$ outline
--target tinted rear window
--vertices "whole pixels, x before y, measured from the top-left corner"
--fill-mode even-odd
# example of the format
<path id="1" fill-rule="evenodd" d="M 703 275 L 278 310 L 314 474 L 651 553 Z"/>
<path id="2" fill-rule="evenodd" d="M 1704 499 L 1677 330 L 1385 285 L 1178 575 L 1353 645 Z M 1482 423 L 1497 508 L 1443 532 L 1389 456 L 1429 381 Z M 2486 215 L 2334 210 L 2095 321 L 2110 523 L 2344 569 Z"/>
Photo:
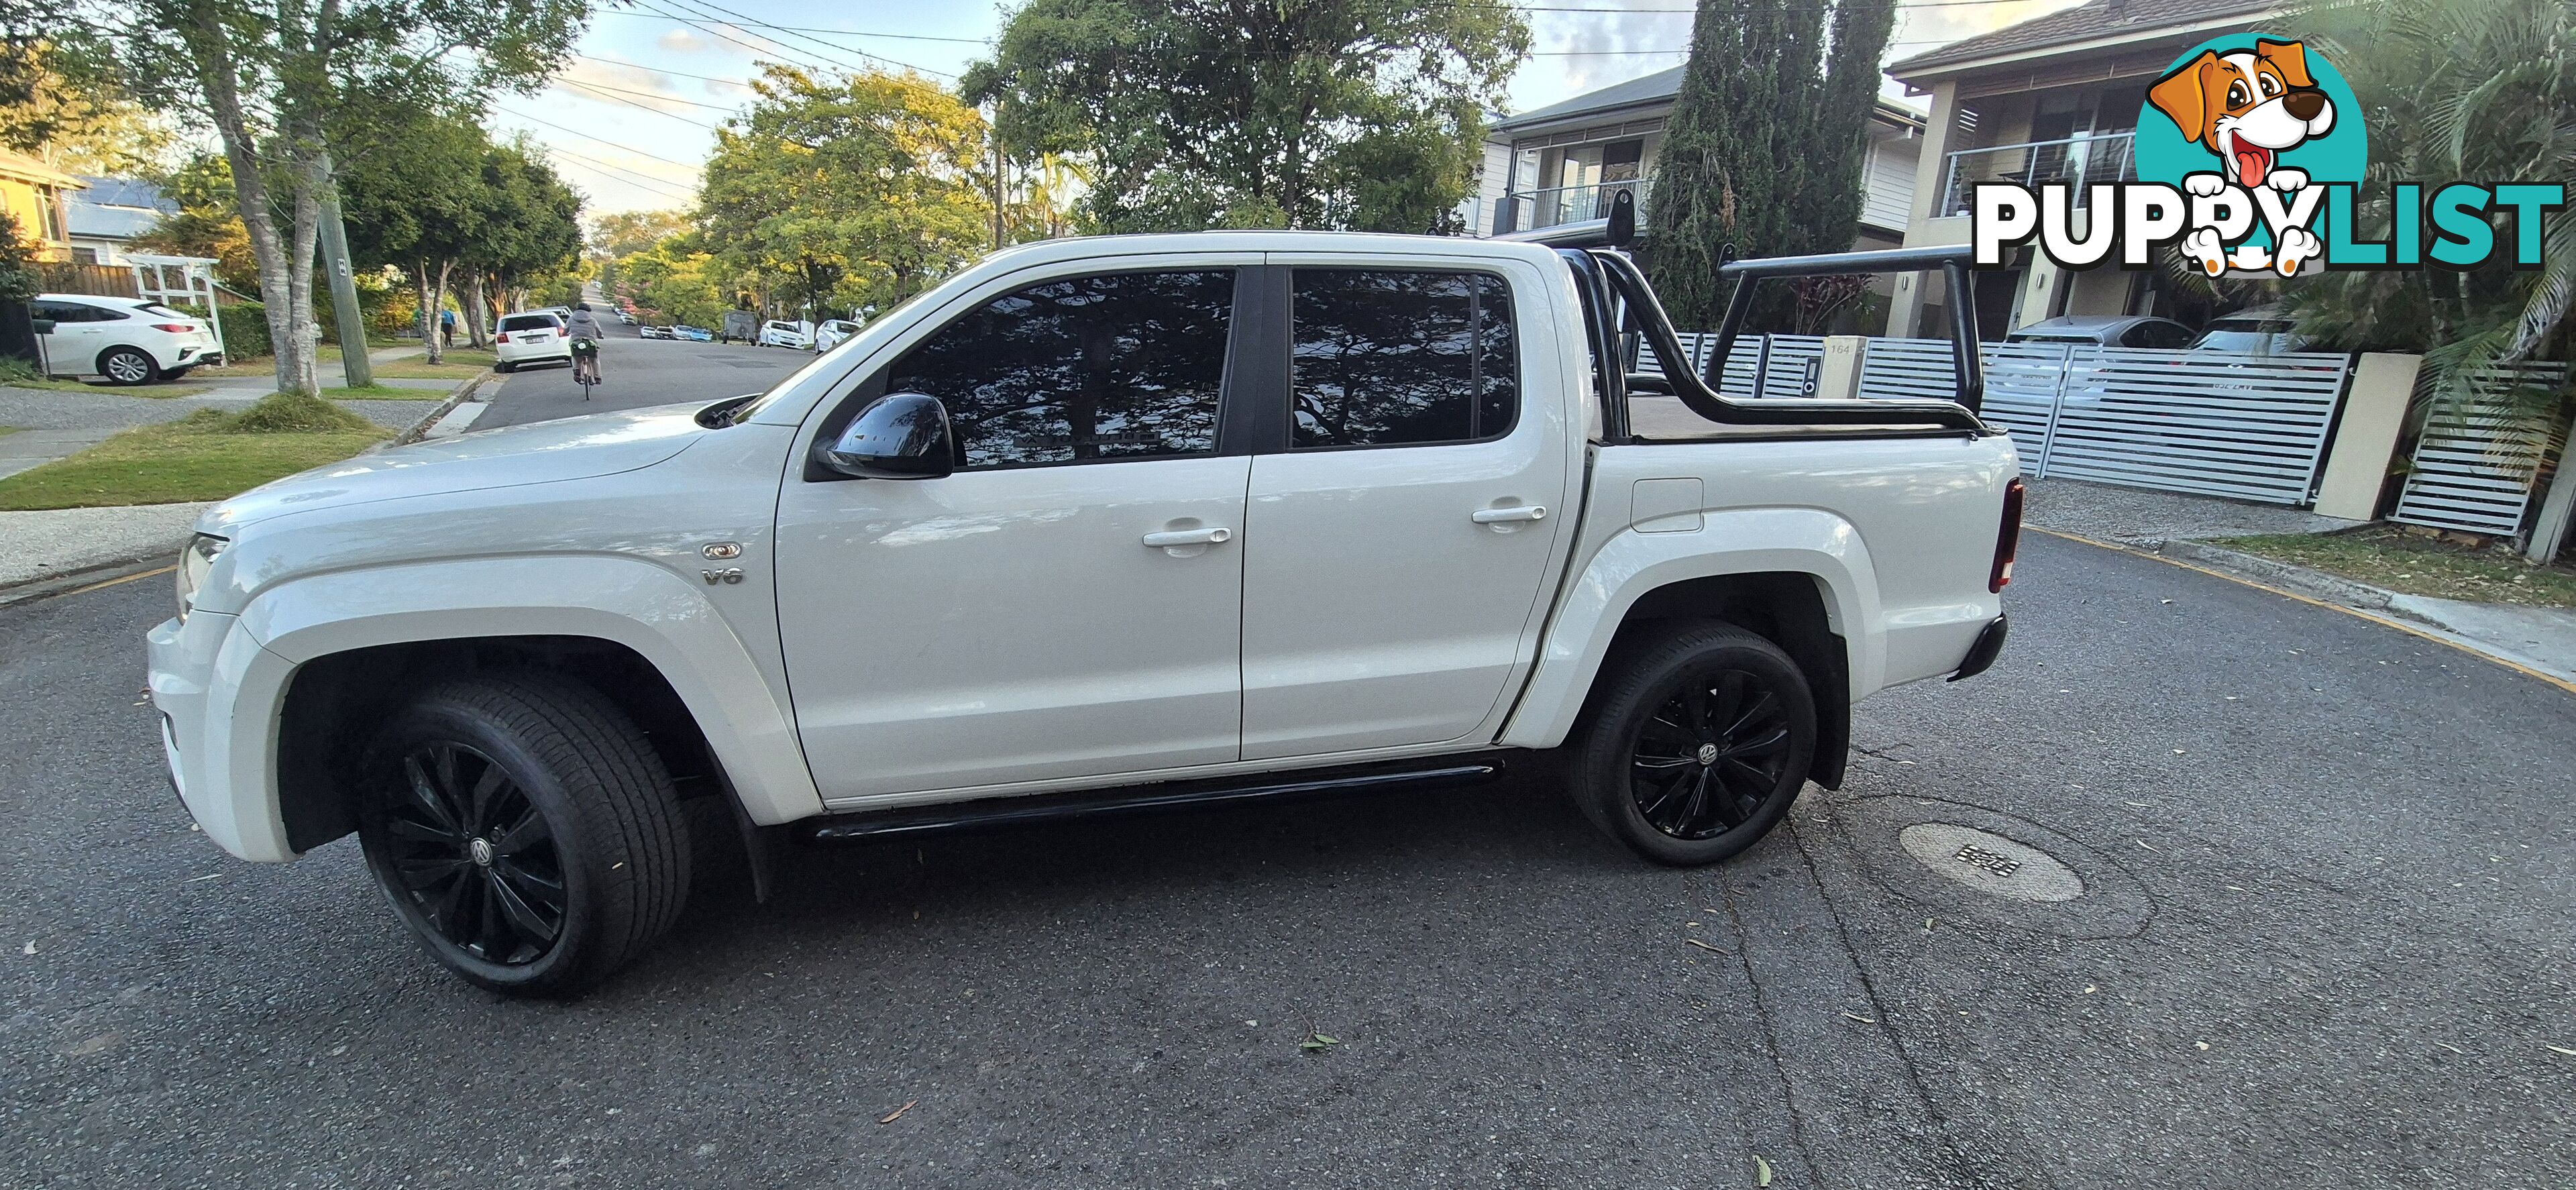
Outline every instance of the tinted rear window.
<path id="1" fill-rule="evenodd" d="M 1518 405 L 1510 294 L 1501 278 L 1481 273 L 1299 268 L 1294 272 L 1292 449 L 1464 442 L 1499 437 L 1511 430 Z"/>
<path id="2" fill-rule="evenodd" d="M 559 325 L 551 315 L 516 315 L 503 318 L 499 329 L 503 331 L 522 331 L 555 328 Z"/>

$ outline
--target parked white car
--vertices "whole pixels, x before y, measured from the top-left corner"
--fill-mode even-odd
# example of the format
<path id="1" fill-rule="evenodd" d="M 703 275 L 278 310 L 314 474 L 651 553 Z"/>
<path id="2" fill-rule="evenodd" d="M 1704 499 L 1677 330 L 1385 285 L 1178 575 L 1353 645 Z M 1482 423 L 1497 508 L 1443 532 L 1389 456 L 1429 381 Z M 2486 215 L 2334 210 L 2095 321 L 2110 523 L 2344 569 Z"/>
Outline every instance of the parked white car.
<path id="1" fill-rule="evenodd" d="M 800 350 L 811 350 L 813 343 L 812 336 L 805 324 L 790 321 L 773 320 L 762 324 L 756 344 L 765 347 L 779 347 Z"/>
<path id="2" fill-rule="evenodd" d="M 992 254 L 763 393 L 511 427 L 384 450 L 256 489 L 205 512 L 178 566 L 178 615 L 150 631 L 149 685 L 175 787 L 211 841 L 246 860 L 287 861 L 352 832 L 397 915 L 439 962 L 486 989 L 560 995 L 601 980 L 665 932 L 689 895 L 693 847 L 742 838 L 759 881 L 782 838 L 826 843 L 1283 793 L 1473 780 L 1558 748 L 1575 802 L 1615 840 L 1657 864 L 1709 864 L 1768 833 L 1808 782 L 1842 783 L 1854 702 L 1892 684 L 1982 672 L 2000 650 L 2021 493 L 2012 439 L 1949 400 L 1731 401 L 1688 375 L 1662 381 L 1705 422 L 1659 435 L 1632 432 L 1614 312 L 1624 305 L 1666 359 L 1685 357 L 1640 274 L 1617 252 L 1470 239 L 1281 231 L 1048 240 Z"/>
<path id="3" fill-rule="evenodd" d="M 834 319 L 823 321 L 815 331 L 813 349 L 818 353 L 826 352 L 858 334 L 862 327 L 860 323 L 848 320 Z"/>
<path id="4" fill-rule="evenodd" d="M 47 373 L 59 377 L 102 376 L 114 385 L 130 386 L 177 379 L 194 367 L 222 363 L 223 357 L 212 329 L 202 320 L 159 303 L 121 297 L 44 293 L 30 301 L 31 318 L 50 322 L 50 331 L 37 339 Z"/>
<path id="5" fill-rule="evenodd" d="M 571 362 L 570 341 L 564 331 L 564 322 L 552 312 L 526 311 L 503 316 L 495 333 L 496 371 L 507 373 L 531 363 L 562 362 L 568 366 Z"/>

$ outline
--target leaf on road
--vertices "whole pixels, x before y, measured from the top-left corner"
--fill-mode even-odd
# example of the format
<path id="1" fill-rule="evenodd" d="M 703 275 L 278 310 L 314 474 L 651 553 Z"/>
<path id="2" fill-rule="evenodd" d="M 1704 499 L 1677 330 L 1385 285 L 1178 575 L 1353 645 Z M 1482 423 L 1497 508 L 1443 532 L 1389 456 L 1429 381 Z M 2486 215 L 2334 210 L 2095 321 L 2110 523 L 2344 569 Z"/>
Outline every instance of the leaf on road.
<path id="1" fill-rule="evenodd" d="M 1298 1043 L 1301 1049 L 1310 1052 L 1319 1052 L 1343 1043 L 1339 1039 L 1311 1031 L 1307 1038 Z"/>
<path id="2" fill-rule="evenodd" d="M 1756 1169 L 1756 1187 L 1769 1187 L 1773 1180 L 1773 1171 L 1771 1166 L 1764 1157 L 1759 1154 L 1754 1154 Z"/>
<path id="3" fill-rule="evenodd" d="M 919 1100 L 915 1099 L 908 1101 L 880 1119 L 880 1124 L 891 1124 L 917 1105 Z"/>
<path id="4" fill-rule="evenodd" d="M 2547 1045 L 2549 1049 L 2556 1053 L 2567 1056 L 2576 1057 L 2576 1049 L 2571 1049 L 2553 1045 Z"/>
<path id="5" fill-rule="evenodd" d="M 1720 954 L 1730 954 L 1732 953 L 1723 949 L 1697 939 L 1685 938 L 1686 943 Z"/>
<path id="6" fill-rule="evenodd" d="M 1850 1020 L 1866 1024 L 1874 1024 L 1878 1023 L 1876 1020 L 1863 1016 L 1858 1015 L 1845 1011 L 1841 1015 Z"/>
<path id="7" fill-rule="evenodd" d="M 38 950 L 36 942 L 32 941 L 26 942 L 22 950 L 22 954 L 31 956 L 37 954 Z"/>

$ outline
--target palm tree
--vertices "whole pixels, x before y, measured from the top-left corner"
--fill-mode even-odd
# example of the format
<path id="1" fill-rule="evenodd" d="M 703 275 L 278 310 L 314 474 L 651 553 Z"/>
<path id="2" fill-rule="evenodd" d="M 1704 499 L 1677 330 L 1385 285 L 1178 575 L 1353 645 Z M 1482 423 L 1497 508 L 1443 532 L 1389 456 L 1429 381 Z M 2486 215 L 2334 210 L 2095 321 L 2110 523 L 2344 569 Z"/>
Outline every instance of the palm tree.
<path id="1" fill-rule="evenodd" d="M 2386 237 L 2395 182 L 2500 181 L 2556 182 L 2576 176 L 2576 4 L 2559 0 L 2330 0 L 2291 16 L 2291 29 L 2341 69 L 2358 97 L 2371 141 L 2368 174 L 2356 197 L 2355 223 L 2361 235 Z M 2576 209 L 2561 209 L 2545 216 L 2540 268 L 2516 271 L 2501 261 L 2465 274 L 2438 269 L 2334 272 L 2286 287 L 2303 332 L 2346 349 L 2424 350 L 2435 405 L 2463 406 L 2469 398 L 2471 377 L 2496 366 L 2567 357 L 2571 303 L 2576 303 Z M 2555 425 L 2567 391 L 2526 387 L 2514 402 L 2541 427 Z"/>

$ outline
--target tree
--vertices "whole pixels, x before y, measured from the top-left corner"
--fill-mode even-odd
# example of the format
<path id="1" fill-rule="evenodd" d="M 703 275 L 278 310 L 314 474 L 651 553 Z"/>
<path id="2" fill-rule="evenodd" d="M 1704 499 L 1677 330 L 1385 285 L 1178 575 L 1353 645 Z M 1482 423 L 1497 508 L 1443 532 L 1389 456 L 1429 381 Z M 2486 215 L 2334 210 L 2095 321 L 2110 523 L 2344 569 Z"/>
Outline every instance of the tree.
<path id="1" fill-rule="evenodd" d="M 750 110 L 718 131 L 716 148 L 705 167 L 698 224 L 719 260 L 735 269 L 788 281 L 785 289 L 809 309 L 900 300 L 969 259 L 985 245 L 991 209 L 978 173 L 985 145 L 984 120 L 955 96 L 917 75 L 874 72 L 819 78 L 797 68 L 772 64 L 753 85 L 758 96 Z"/>
<path id="2" fill-rule="evenodd" d="M 2366 0 L 2305 11 L 2292 29 L 2343 71 L 2371 132 L 2370 161 L 2355 201 L 2355 236 L 2385 240 L 2390 230 L 2395 183 L 2455 180 L 2548 182 L 2576 177 L 2576 9 L 2558 0 Z M 2569 326 L 2570 302 L 2576 302 L 2576 211 L 2562 208 L 2543 217 L 2539 268 L 2517 269 L 2500 260 L 2478 270 L 2331 271 L 2284 288 L 2302 331 L 2341 349 L 2423 351 L 2438 399 L 2455 403 L 2469 396 L 2469 377 L 2479 369 L 2531 359 L 2565 359 L 2576 343 Z M 2568 398 L 2563 389 L 2520 393 L 2521 404 L 2545 427 Z"/>
<path id="3" fill-rule="evenodd" d="M 475 244 L 464 256 L 469 265 L 469 321 L 476 345 L 481 345 L 488 330 L 489 300 L 498 299 L 517 309 L 525 307 L 529 290 L 548 283 L 577 266 L 582 243 L 580 195 L 558 175 L 536 147 L 523 137 L 485 147 L 480 163 L 482 207 Z"/>
<path id="4" fill-rule="evenodd" d="M 234 203 L 236 191 L 227 161 L 219 154 L 200 153 L 163 178 L 164 191 L 179 207 L 178 213 L 166 215 L 134 241 L 136 247 L 146 251 L 215 259 L 214 274 L 217 281 L 238 293 L 261 297 L 259 269 Z"/>
<path id="5" fill-rule="evenodd" d="M 476 109 L 496 89 L 533 86 L 549 74 L 581 31 L 588 0 L 136 0 L 98 9 L 127 79 L 145 101 L 210 127 L 222 144 L 236 188 L 236 208 L 260 271 L 280 390 L 318 392 L 314 363 L 313 265 L 319 217 L 335 181 L 334 140 L 367 112 Z"/>
<path id="6" fill-rule="evenodd" d="M 1044 153 L 1076 153 L 1093 171 L 1084 211 L 1104 231 L 1192 229 L 1223 225 L 1418 231 L 1443 230 L 1471 186 L 1488 110 L 1529 48 L 1527 23 L 1503 0 L 1326 0 L 1247 4 L 1234 0 L 1029 0 L 1010 15 L 991 60 L 971 66 L 960 85 L 968 100 L 996 104 L 1000 137 L 1022 161 Z"/>
<path id="7" fill-rule="evenodd" d="M 443 362 L 443 344 L 436 332 L 450 281 L 459 262 L 475 249 L 493 204 L 484 192 L 483 155 L 491 146 L 480 128 L 468 119 L 453 115 L 373 128 L 379 143 L 345 143 L 352 149 L 340 185 L 353 264 L 362 269 L 399 268 L 413 285 L 419 327 L 431 364 Z"/>
<path id="8" fill-rule="evenodd" d="M 1667 130 L 1649 203 L 1649 228 L 1641 252 L 1670 314 L 1683 326 L 1714 326 L 1728 296 L 1716 273 L 1731 245 L 1740 255 L 1788 255 L 1846 250 L 1857 231 L 1867 127 L 1878 86 L 1878 64 L 1893 24 L 1893 0 L 1822 0 L 1815 6 L 1746 7 L 1735 0 L 1701 0 L 1693 27 L 1691 52 Z M 1760 309 L 1767 323 L 1789 317 L 1794 303 L 1785 293 L 1766 292 Z"/>

